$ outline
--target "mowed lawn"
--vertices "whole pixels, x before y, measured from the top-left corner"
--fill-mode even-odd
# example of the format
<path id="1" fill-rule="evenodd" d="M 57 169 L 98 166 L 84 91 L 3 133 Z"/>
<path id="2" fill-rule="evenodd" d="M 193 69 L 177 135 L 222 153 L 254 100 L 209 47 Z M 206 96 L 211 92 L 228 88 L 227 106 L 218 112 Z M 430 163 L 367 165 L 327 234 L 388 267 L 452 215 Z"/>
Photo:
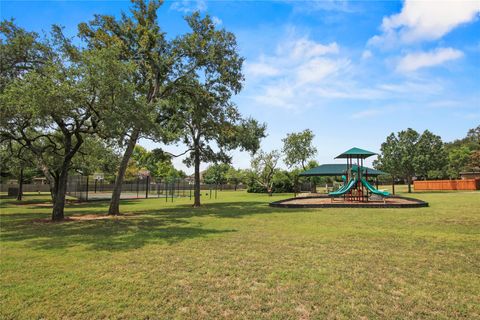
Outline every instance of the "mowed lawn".
<path id="1" fill-rule="evenodd" d="M 270 208 L 268 203 L 291 195 L 278 195 L 271 197 L 240 192 L 219 192 L 218 199 L 204 199 L 205 207 L 193 210 L 188 199 L 165 203 L 165 199 L 132 200 L 123 202 L 121 209 L 126 215 L 121 218 L 60 223 L 44 223 L 37 220 L 50 217 L 46 196 L 30 196 L 22 203 L 4 199 L 1 203 L 1 221 L 0 318 L 5 319 L 331 319 L 369 318 L 398 319 L 480 319 L 480 192 L 421 193 L 412 195 L 430 203 L 430 208 L 408 209 L 311 209 L 305 210 Z M 108 205 L 105 201 L 85 204 L 68 204 L 67 215 L 105 214 Z"/>

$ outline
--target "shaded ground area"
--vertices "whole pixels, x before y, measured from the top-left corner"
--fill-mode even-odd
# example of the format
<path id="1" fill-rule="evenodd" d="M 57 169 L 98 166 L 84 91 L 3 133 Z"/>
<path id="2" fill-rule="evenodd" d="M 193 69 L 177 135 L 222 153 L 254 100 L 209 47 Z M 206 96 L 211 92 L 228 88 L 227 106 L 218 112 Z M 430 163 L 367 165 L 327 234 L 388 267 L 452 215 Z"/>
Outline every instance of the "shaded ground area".
<path id="1" fill-rule="evenodd" d="M 108 202 L 68 204 L 66 214 L 74 221 L 58 224 L 33 222 L 49 217 L 51 208 L 38 205 L 47 201 L 47 196 L 30 196 L 19 205 L 15 201 L 2 199 L 0 203 L 1 242 L 0 253 L 0 319 L 96 319 L 100 318 L 117 319 L 320 319 L 324 318 L 471 319 L 480 318 L 480 193 L 423 193 L 415 196 L 430 203 L 430 207 L 417 209 L 370 209 L 348 208 L 318 209 L 284 209 L 269 207 L 267 203 L 294 196 L 285 194 L 271 197 L 240 192 L 220 192 L 217 200 L 204 199 L 205 206 L 194 210 L 189 199 L 177 199 L 172 203 L 161 199 L 123 200 L 121 208 L 126 216 L 118 218 L 104 218 L 108 208 Z"/>

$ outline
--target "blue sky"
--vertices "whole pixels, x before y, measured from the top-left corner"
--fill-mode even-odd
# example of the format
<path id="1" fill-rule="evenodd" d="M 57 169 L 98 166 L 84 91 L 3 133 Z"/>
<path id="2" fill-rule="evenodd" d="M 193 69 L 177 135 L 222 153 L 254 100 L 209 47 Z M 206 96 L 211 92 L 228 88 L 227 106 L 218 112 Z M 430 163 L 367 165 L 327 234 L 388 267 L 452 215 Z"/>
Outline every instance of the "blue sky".
<path id="1" fill-rule="evenodd" d="M 261 145 L 264 150 L 281 149 L 281 139 L 289 132 L 297 132 L 309 127 L 315 134 L 315 144 L 318 150 L 317 160 L 321 163 L 333 163 L 336 155 L 354 146 L 377 152 L 388 134 L 410 127 L 418 131 L 428 129 L 448 141 L 463 137 L 469 129 L 480 125 L 480 1 L 378 1 L 308 1 L 168 1 L 159 9 L 160 25 L 171 38 L 188 30 L 182 16 L 197 10 L 212 15 L 218 25 L 236 34 L 241 54 L 245 57 L 244 71 L 246 78 L 243 91 L 234 98 L 241 112 L 268 124 L 268 136 Z M 13 17 L 19 25 L 33 31 L 48 31 L 52 23 L 63 25 L 68 35 L 74 36 L 78 22 L 90 20 L 95 13 L 118 15 L 123 10 L 128 10 L 130 1 L 1 1 L 0 14 L 2 19 Z M 250 157 L 247 153 L 233 152 L 233 165 L 248 168 Z M 149 149 L 160 146 L 148 141 L 140 142 Z M 177 153 L 183 146 L 170 146 L 165 148 Z M 191 173 L 177 158 L 176 165 Z"/>

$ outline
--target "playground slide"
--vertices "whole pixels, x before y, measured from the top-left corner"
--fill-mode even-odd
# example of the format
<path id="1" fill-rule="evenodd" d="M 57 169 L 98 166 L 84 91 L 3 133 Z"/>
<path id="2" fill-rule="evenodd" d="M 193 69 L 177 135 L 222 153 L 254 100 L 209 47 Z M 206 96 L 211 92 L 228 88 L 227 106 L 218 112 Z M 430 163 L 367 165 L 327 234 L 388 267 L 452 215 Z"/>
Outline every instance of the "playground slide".
<path id="1" fill-rule="evenodd" d="M 364 186 L 373 194 L 374 194 L 386 197 L 387 196 L 391 195 L 390 194 L 389 192 L 383 191 L 378 190 L 371 185 L 365 178 L 362 178 L 361 181 Z"/>
<path id="2" fill-rule="evenodd" d="M 335 196 L 342 195 L 348 192 L 356 185 L 357 181 L 356 177 L 355 179 L 350 180 L 350 181 L 347 185 L 343 185 L 347 187 L 342 187 L 338 190 L 334 192 L 330 192 L 329 195 L 330 196 Z"/>
<path id="3" fill-rule="evenodd" d="M 334 192 L 332 193 L 342 192 L 348 185 L 345 180 L 344 183 L 336 190 L 331 192 Z"/>

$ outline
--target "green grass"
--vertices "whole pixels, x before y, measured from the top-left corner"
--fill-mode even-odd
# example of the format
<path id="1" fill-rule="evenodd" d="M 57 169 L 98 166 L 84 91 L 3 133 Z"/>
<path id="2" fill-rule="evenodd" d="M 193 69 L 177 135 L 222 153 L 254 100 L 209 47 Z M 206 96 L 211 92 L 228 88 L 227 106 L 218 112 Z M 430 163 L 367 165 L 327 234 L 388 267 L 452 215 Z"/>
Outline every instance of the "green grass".
<path id="1" fill-rule="evenodd" d="M 429 319 L 480 318 L 480 192 L 423 193 L 414 195 L 430 203 L 430 208 L 408 209 L 320 209 L 300 210 L 269 208 L 267 203 L 290 195 L 267 196 L 247 194 L 243 192 L 221 192 L 217 200 L 205 199 L 205 207 L 193 210 L 188 199 L 165 203 L 164 198 L 122 202 L 122 211 L 131 215 L 117 219 L 55 223 L 31 222 L 36 219 L 49 217 L 50 208 L 39 206 L 47 197 L 30 195 L 20 205 L 10 200 L 1 200 L 0 319 L 204 319 L 312 319 L 335 318 Z M 108 203 L 68 204 L 67 215 L 104 214 Z"/>

